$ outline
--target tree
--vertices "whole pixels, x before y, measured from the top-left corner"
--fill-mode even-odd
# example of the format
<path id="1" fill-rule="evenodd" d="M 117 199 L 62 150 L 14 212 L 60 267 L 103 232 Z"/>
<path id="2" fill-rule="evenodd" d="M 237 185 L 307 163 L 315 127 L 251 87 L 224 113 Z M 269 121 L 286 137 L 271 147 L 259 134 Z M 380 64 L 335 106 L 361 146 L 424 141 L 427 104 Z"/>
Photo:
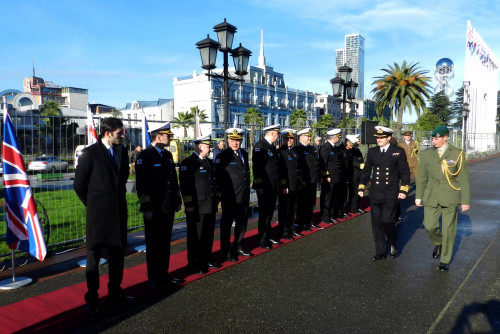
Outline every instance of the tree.
<path id="1" fill-rule="evenodd" d="M 291 112 L 289 122 L 291 126 L 301 127 L 305 127 L 307 122 L 307 116 L 303 109 L 297 109 L 292 111 Z"/>
<path id="2" fill-rule="evenodd" d="M 205 113 L 205 110 L 200 110 L 198 106 L 194 106 L 196 107 L 191 107 L 190 110 L 193 115 L 193 119 L 196 119 L 194 118 L 196 114 L 197 112 L 198 114 L 199 122 L 202 123 L 208 122 L 207 121 L 208 117 Z"/>
<path id="3" fill-rule="evenodd" d="M 446 124 L 450 123 L 453 117 L 452 104 L 447 96 L 444 91 L 440 91 L 432 96 L 429 101 L 430 105 L 428 112 L 435 115 Z"/>
<path id="4" fill-rule="evenodd" d="M 462 120 L 463 98 L 463 94 L 464 90 L 461 86 L 455 93 L 455 99 L 452 104 L 451 108 L 454 121 L 451 125 L 452 127 L 456 129 L 460 129 L 462 126 Z"/>
<path id="5" fill-rule="evenodd" d="M 188 137 L 187 130 L 187 129 L 193 125 L 195 121 L 195 118 L 193 113 L 188 111 L 184 112 L 179 112 L 177 117 L 174 117 L 173 122 L 175 124 L 171 125 L 175 128 L 183 127 L 184 131 L 184 138 Z"/>
<path id="6" fill-rule="evenodd" d="M 422 131 L 430 131 L 437 127 L 438 126 L 445 123 L 437 116 L 437 115 L 429 113 L 427 113 L 419 118 L 416 123 L 415 126 L 415 130 Z"/>
<path id="7" fill-rule="evenodd" d="M 373 90 L 377 114 L 381 115 L 386 107 L 394 109 L 394 113 L 397 117 L 397 129 L 399 132 L 402 128 L 402 119 L 404 111 L 408 110 L 411 116 L 412 108 L 416 111 L 418 117 L 420 117 L 420 112 L 426 113 L 425 98 L 429 98 L 431 92 L 427 83 L 431 79 L 425 75 L 429 71 L 421 71 L 417 64 L 408 64 L 405 60 L 400 67 L 396 62 L 393 67 L 388 65 L 389 69 L 380 69 L 388 74 L 377 78 L 372 84 L 377 86 Z"/>
<path id="8" fill-rule="evenodd" d="M 345 118 L 340 121 L 338 125 L 339 128 L 350 129 L 356 128 L 356 122 L 355 118 L 351 118 L 349 114 L 345 116 Z"/>
<path id="9" fill-rule="evenodd" d="M 330 128 L 335 126 L 335 121 L 331 115 L 329 114 L 324 114 L 319 118 L 317 122 L 313 124 L 313 128 Z"/>
<path id="10" fill-rule="evenodd" d="M 258 125 L 263 125 L 264 123 L 262 116 L 262 115 L 257 108 L 247 108 L 245 114 L 243 114 L 244 123 L 251 126 L 250 138 L 250 142 L 251 150 L 253 149 L 253 146 L 255 142 L 255 126 Z"/>
<path id="11" fill-rule="evenodd" d="M 122 113 L 119 109 L 115 108 L 113 108 L 111 113 L 113 117 L 117 118 L 121 118 L 122 117 Z"/>

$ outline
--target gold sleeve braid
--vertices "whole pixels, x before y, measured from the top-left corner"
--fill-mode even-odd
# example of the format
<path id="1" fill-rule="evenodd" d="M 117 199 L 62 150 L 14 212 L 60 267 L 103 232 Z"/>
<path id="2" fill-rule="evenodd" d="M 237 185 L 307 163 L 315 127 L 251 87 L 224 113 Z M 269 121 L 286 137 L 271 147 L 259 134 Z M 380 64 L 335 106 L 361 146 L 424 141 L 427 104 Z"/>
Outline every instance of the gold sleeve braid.
<path id="1" fill-rule="evenodd" d="M 457 191 L 461 190 L 460 189 L 459 187 L 457 188 L 452 185 L 450 181 L 450 175 L 452 178 L 456 178 L 456 177 L 459 173 L 461 171 L 463 159 L 463 151 L 461 151 L 454 165 L 450 166 L 448 166 L 448 164 L 445 159 L 443 159 L 441 165 L 443 173 L 446 177 L 448 183 L 451 188 Z M 458 163 L 459 165 L 457 171 L 458 172 L 453 173 L 449 171 L 450 167 L 454 168 Z"/>

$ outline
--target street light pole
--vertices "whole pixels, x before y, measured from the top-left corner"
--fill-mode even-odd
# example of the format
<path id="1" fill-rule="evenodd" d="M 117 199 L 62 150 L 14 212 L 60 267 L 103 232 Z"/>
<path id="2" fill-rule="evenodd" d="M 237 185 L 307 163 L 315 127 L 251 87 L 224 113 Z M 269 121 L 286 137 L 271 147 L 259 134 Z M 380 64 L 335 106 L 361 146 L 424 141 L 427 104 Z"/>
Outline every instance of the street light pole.
<path id="1" fill-rule="evenodd" d="M 234 34 L 238 28 L 226 22 L 224 18 L 224 22 L 217 25 L 213 28 L 217 34 L 218 42 L 211 39 L 207 34 L 207 38 L 195 44 L 200 51 L 202 63 L 202 68 L 208 70 L 207 76 L 217 79 L 223 79 L 223 88 L 224 118 L 223 122 L 227 124 L 229 121 L 229 80 L 244 82 L 241 77 L 247 74 L 248 63 L 251 51 L 245 48 L 240 44 L 238 48 L 232 49 Z M 217 51 L 223 52 L 223 71 L 222 75 L 209 72 L 216 68 L 215 63 L 216 63 Z M 230 52 L 232 56 L 235 68 L 235 72 L 240 78 L 229 76 L 229 69 L 228 58 Z"/>
<path id="2" fill-rule="evenodd" d="M 342 96 L 343 108 L 342 115 L 342 119 L 346 119 L 346 107 L 347 99 L 351 100 L 355 98 L 357 88 L 359 85 L 350 78 L 351 76 L 352 68 L 351 68 L 345 64 L 338 69 L 338 76 L 330 80 L 331 84 L 332 84 L 333 94 L 334 97 L 338 97 Z"/>
<path id="3" fill-rule="evenodd" d="M 463 105 L 462 110 L 463 122 L 462 127 L 463 125 L 462 136 L 462 150 L 463 150 L 466 156 L 467 152 L 467 122 L 469 111 L 469 89 L 470 81 L 464 81 L 463 84 Z"/>

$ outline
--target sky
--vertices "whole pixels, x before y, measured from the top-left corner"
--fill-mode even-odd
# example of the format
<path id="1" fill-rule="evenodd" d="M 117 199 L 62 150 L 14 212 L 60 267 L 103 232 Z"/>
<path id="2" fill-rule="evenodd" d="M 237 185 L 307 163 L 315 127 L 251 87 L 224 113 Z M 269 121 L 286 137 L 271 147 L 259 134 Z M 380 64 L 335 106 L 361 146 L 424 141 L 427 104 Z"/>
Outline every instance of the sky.
<path id="1" fill-rule="evenodd" d="M 34 61 L 37 76 L 60 85 L 89 89 L 89 102 L 109 105 L 120 108 L 133 101 L 153 101 L 162 98 L 174 98 L 173 78 L 189 76 L 201 70 L 201 60 L 195 44 L 209 34 L 211 38 L 217 40 L 212 27 L 226 20 L 238 28 L 234 38 L 235 46 L 240 44 L 253 52 L 249 64 L 257 66 L 260 47 L 261 29 L 264 33 L 264 52 L 267 65 L 284 74 L 285 82 L 291 88 L 332 94 L 330 79 L 335 76 L 335 49 L 343 48 L 345 34 L 360 33 L 365 39 L 365 97 L 371 97 L 372 83 L 375 77 L 383 75 L 382 68 L 405 61 L 416 64 L 433 78 L 436 61 L 442 58 L 450 58 L 455 64 L 455 77 L 452 82 L 455 91 L 462 85 L 464 68 L 466 28 L 468 19 L 493 51 L 500 59 L 500 1 L 494 0 L 426 0 L 414 1 L 392 0 L 354 0 L 348 1 L 328 0 L 250 0 L 130 1 L 126 0 L 44 1 L 23 0 L 3 2 L 3 45 L 0 60 L 0 89 L 22 89 L 23 79 L 32 75 Z M 217 67 L 222 68 L 222 54 L 218 53 Z"/>

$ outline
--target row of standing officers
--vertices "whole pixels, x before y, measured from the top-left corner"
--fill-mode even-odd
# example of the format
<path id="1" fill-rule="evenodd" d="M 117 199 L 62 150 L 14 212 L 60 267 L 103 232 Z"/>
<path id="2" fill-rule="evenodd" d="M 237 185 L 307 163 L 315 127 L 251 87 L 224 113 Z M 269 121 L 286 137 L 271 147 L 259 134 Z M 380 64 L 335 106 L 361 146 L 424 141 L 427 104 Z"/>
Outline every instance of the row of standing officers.
<path id="1" fill-rule="evenodd" d="M 386 238 L 391 247 L 390 256 L 397 256 L 397 250 L 394 220 L 398 199 L 404 199 L 409 191 L 410 172 L 404 149 L 389 143 L 393 130 L 376 126 L 377 147 L 368 150 L 366 166 L 359 148 L 359 136 L 349 136 L 339 145 L 341 137 L 339 128 L 327 132 L 328 139 L 319 149 L 311 144 L 312 131 L 309 127 L 298 132 L 288 128 L 281 133 L 279 124 L 264 128 L 264 137 L 255 144 L 252 154 L 253 186 L 257 194 L 259 207 L 258 230 L 258 247 L 269 249 L 287 239 L 302 236 L 301 231 L 323 228 L 313 223 L 312 215 L 316 202 L 317 186 L 321 184 L 320 206 L 322 223 L 333 224 L 339 219 L 347 216 L 346 209 L 352 213 L 362 213 L 359 207 L 359 197 L 364 196 L 364 190 L 370 179 L 371 219 L 376 252 L 373 260 L 386 257 Z M 170 131 L 170 124 L 166 123 L 151 131 L 152 145 L 141 151 L 135 163 L 136 188 L 144 221 L 148 279 L 153 290 L 161 290 L 183 280 L 169 276 L 170 244 L 175 212 L 180 210 L 184 201 L 187 225 L 188 267 L 195 274 L 206 274 L 209 268 L 220 268 L 220 264 L 211 259 L 216 215 L 218 204 L 223 203 L 220 227 L 221 250 L 226 261 L 237 261 L 238 256 L 252 256 L 243 246 L 249 212 L 250 186 L 250 170 L 248 153 L 241 147 L 244 130 L 232 127 L 226 131 L 228 148 L 217 155 L 215 161 L 209 159 L 211 136 L 197 137 L 193 154 L 181 162 L 178 177 L 172 155 L 167 149 L 174 134 Z M 110 298 L 118 302 L 129 303 L 135 299 L 126 295 L 120 287 L 123 274 L 123 258 L 126 241 L 127 210 L 125 196 L 125 185 L 128 175 L 127 151 L 122 145 L 124 137 L 123 123 L 115 118 L 108 118 L 103 121 L 99 142 L 85 149 L 75 174 L 74 189 L 87 209 L 87 267 L 86 271 L 88 291 L 85 297 L 88 313 L 97 315 L 97 292 L 99 285 L 98 262 L 103 249 L 108 249 L 110 271 L 108 287 Z M 434 171 L 427 162 L 418 171 L 417 206 L 427 203 L 424 222 L 435 247 L 432 257 L 438 257 L 442 252 L 440 270 L 446 270 L 453 245 L 452 239 L 439 232 L 438 216 L 442 213 L 453 234 L 456 229 L 456 207 L 460 201 L 459 195 L 447 202 L 431 195 L 441 190 L 428 175 L 441 173 L 446 176 L 447 183 L 441 182 L 445 194 L 451 190 L 458 192 L 462 189 L 462 210 L 467 210 L 470 199 L 468 170 L 462 152 L 447 144 L 447 127 L 433 131 L 434 154 L 426 154 L 424 161 L 441 160 L 441 169 Z M 278 218 L 279 222 L 278 235 L 272 236 L 271 224 L 277 199 L 279 203 Z M 234 244 L 230 244 L 231 226 L 234 222 Z M 278 151 L 275 146 L 281 134 L 283 143 Z M 293 145 L 297 134 L 299 142 Z"/>

